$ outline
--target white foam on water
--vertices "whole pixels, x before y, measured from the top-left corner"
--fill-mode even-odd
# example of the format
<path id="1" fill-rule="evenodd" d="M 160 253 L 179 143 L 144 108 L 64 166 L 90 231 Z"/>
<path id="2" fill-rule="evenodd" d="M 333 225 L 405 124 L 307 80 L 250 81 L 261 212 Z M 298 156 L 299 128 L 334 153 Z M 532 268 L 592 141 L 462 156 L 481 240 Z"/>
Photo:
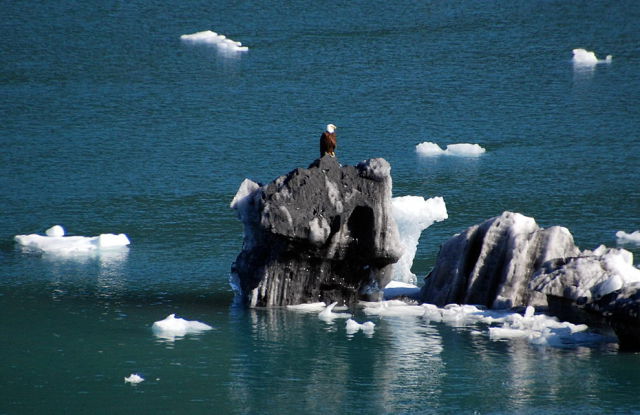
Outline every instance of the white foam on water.
<path id="1" fill-rule="evenodd" d="M 468 143 L 450 144 L 443 150 L 438 144 L 431 142 L 424 142 L 416 145 L 416 152 L 421 156 L 429 157 L 440 156 L 476 157 L 480 156 L 486 152 L 486 149 L 477 144 Z"/>
<path id="2" fill-rule="evenodd" d="M 309 303 L 294 305 L 287 305 L 286 308 L 290 310 L 298 311 L 303 312 L 319 312 L 325 310 L 326 306 L 325 302 L 318 302 L 314 303 Z"/>
<path id="3" fill-rule="evenodd" d="M 91 237 L 81 236 L 65 236 L 65 231 L 60 225 L 56 225 L 46 230 L 46 236 L 36 234 L 22 235 L 16 235 L 14 238 L 19 245 L 28 250 L 33 250 L 62 255 L 68 254 L 89 253 L 100 251 L 126 248 L 131 243 L 125 234 L 102 234 L 98 236 Z"/>
<path id="4" fill-rule="evenodd" d="M 124 377 L 124 382 L 126 383 L 137 384 L 142 382 L 145 380 L 140 375 L 136 374 L 131 374 L 130 376 L 126 377 Z"/>
<path id="5" fill-rule="evenodd" d="M 399 281 L 411 284 L 415 284 L 417 281 L 416 275 L 411 272 L 411 268 L 413 263 L 422 231 L 432 225 L 433 223 L 442 221 L 448 218 L 446 206 L 443 197 L 436 197 L 425 200 L 422 196 L 403 196 L 401 197 L 396 197 L 392 199 L 392 214 L 397 225 L 400 241 L 403 246 L 403 254 L 397 263 L 393 267 L 393 280 Z"/>
<path id="6" fill-rule="evenodd" d="M 542 314 L 535 314 L 535 308 L 530 306 L 523 314 L 502 310 L 488 310 L 472 305 L 450 304 L 442 308 L 430 304 L 412 305 L 396 300 L 379 302 L 361 302 L 365 314 L 386 317 L 392 316 L 397 317 L 422 318 L 433 323 L 442 323 L 455 327 L 470 327 L 479 326 L 484 327 L 485 331 L 473 330 L 473 335 L 481 335 L 487 333 L 492 340 L 523 339 L 534 345 L 557 347 L 576 347 L 584 345 L 588 346 L 613 342 L 612 338 L 604 336 L 588 331 L 588 326 L 562 322 L 553 317 Z"/>
<path id="7" fill-rule="evenodd" d="M 175 314 L 171 314 L 163 320 L 154 322 L 152 326 L 152 330 L 155 336 L 163 340 L 173 341 L 177 338 L 181 338 L 188 334 L 197 334 L 205 331 L 212 330 L 212 327 L 204 323 L 197 321 L 190 321 L 180 318 L 176 318 Z"/>
<path id="8" fill-rule="evenodd" d="M 375 325 L 373 322 L 369 321 L 361 324 L 350 318 L 346 322 L 346 331 L 347 335 L 352 335 L 360 331 L 369 337 L 373 334 L 375 329 Z"/>
<path id="9" fill-rule="evenodd" d="M 224 35 L 219 34 L 210 30 L 198 32 L 191 34 L 184 34 L 179 37 L 184 42 L 194 44 L 204 44 L 216 46 L 220 50 L 226 52 L 246 52 L 249 48 L 245 46 L 241 43 L 228 38 Z"/>
<path id="10" fill-rule="evenodd" d="M 619 244 L 631 243 L 640 245 L 640 229 L 639 231 L 635 231 L 631 233 L 627 233 L 623 231 L 619 231 L 615 233 L 617 240 Z"/>
<path id="11" fill-rule="evenodd" d="M 588 51 L 582 48 L 577 48 L 572 50 L 573 56 L 573 61 L 574 65 L 579 66 L 593 66 L 597 64 L 606 63 L 610 63 L 612 60 L 612 55 L 607 55 L 605 59 L 598 59 L 593 51 Z"/>
<path id="12" fill-rule="evenodd" d="M 318 314 L 318 318 L 327 322 L 331 322 L 335 319 L 342 318 L 347 319 L 351 318 L 351 313 L 336 313 L 332 311 L 336 307 L 337 303 L 336 301 L 328 306 Z"/>

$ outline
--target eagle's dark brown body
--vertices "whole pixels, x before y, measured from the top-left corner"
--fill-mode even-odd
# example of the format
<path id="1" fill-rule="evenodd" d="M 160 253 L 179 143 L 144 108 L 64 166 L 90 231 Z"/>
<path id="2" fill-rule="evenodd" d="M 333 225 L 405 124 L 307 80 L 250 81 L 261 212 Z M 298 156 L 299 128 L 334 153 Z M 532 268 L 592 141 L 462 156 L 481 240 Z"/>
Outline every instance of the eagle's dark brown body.
<path id="1" fill-rule="evenodd" d="M 336 136 L 336 132 L 330 133 L 326 131 L 321 135 L 320 142 L 320 157 L 322 157 L 326 154 L 333 156 L 335 156 L 335 149 L 337 145 Z"/>

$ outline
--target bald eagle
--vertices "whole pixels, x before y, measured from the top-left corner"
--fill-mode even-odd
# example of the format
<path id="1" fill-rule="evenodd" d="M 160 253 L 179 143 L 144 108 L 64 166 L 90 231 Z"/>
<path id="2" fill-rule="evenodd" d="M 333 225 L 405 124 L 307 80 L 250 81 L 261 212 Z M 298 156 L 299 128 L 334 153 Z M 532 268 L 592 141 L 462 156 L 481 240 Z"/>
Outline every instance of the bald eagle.
<path id="1" fill-rule="evenodd" d="M 335 157 L 335 149 L 337 145 L 335 129 L 338 127 L 332 124 L 328 124 L 325 132 L 323 132 L 320 138 L 320 157 L 322 157 L 326 154 L 330 155 L 331 157 Z"/>

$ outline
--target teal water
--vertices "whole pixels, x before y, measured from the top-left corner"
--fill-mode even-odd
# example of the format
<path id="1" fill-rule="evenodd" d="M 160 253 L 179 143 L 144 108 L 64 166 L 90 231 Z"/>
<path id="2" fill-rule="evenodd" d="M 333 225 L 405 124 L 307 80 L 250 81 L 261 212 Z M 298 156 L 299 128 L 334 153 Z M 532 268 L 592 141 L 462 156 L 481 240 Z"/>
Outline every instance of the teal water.
<path id="1" fill-rule="evenodd" d="M 615 343 L 563 349 L 533 346 L 524 341 L 491 341 L 483 326 L 456 327 L 415 318 L 369 318 L 377 324 L 373 336 L 347 336 L 342 319 L 328 325 L 313 315 L 281 310 L 234 310 L 227 272 L 241 247 L 242 227 L 228 205 L 245 176 L 264 183 L 316 158 L 318 136 L 329 121 L 339 126 L 338 158 L 345 165 L 380 156 L 391 162 L 395 195 L 444 196 L 450 217 L 424 232 L 413 270 L 422 277 L 433 264 L 439 245 L 456 232 L 509 209 L 535 218 L 541 226 L 563 225 L 571 230 L 579 247 L 616 246 L 615 231 L 640 231 L 640 28 L 640 4 L 635 1 L 490 1 L 308 2 L 195 2 L 104 1 L 2 2 L 0 26 L 0 316 L 0 413 L 107 413 L 130 410 L 146 413 L 470 413 L 487 414 L 638 413 L 639 355 L 618 353 Z M 64 257 L 21 252 L 12 239 L 17 234 L 41 233 L 58 223 L 73 235 L 126 232 L 132 242 L 130 250 L 114 255 Z M 149 327 L 171 313 L 210 324 L 215 329 L 169 343 L 158 340 Z M 479 143 L 488 151 L 480 158 L 419 158 L 414 147 L 425 140 L 440 144 Z M 180 35 L 211 29 L 250 46 L 247 53 L 227 56 L 211 46 L 182 44 Z M 613 57 L 613 62 L 586 69 L 573 68 L 570 50 L 580 47 Z M 140 373 L 146 381 L 135 386 L 122 382 L 130 373 Z M 638 264 L 639 247 L 627 244 Z"/>

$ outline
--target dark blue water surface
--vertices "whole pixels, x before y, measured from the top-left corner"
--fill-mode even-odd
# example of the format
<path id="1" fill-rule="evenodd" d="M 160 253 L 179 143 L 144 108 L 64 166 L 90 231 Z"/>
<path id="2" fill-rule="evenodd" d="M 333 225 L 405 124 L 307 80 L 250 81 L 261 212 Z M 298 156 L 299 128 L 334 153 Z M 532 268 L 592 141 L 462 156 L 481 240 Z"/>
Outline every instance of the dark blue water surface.
<path id="1" fill-rule="evenodd" d="M 391 162 L 395 195 L 444 196 L 450 218 L 424 232 L 413 269 L 421 277 L 431 268 L 440 244 L 453 234 L 509 209 L 535 218 L 540 226 L 562 225 L 570 229 L 579 247 L 616 246 L 615 232 L 640 230 L 640 3 L 634 0 L 608 1 L 323 1 L 256 2 L 252 1 L 6 1 L 0 1 L 0 289 L 0 413 L 343 413 L 638 413 L 640 355 L 618 353 L 615 345 L 561 349 L 531 346 L 525 341 L 491 341 L 482 328 L 453 327 L 416 318 L 377 318 L 374 337 L 346 336 L 343 320 L 328 325 L 313 315 L 281 310 L 236 310 L 227 281 L 229 268 L 242 246 L 242 226 L 228 205 L 245 176 L 264 183 L 316 159 L 318 138 L 327 123 L 338 124 L 338 158 L 345 165 L 380 156 Z M 13 235 L 43 232 L 58 223 L 71 235 L 128 234 L 131 249 L 114 254 L 65 257 L 24 252 L 15 246 Z M 172 313 L 211 324 L 214 330 L 168 343 L 153 337 L 150 324 Z M 478 143 L 487 150 L 481 157 L 419 157 L 414 147 L 425 140 L 439 144 Z M 214 46 L 185 44 L 179 36 L 211 29 L 249 46 L 246 53 L 224 54 Z M 573 67 L 571 50 L 576 47 L 613 55 L 612 63 L 586 68 Z M 146 381 L 135 386 L 122 382 L 130 373 L 140 373 Z M 626 245 L 638 257 L 640 248 Z"/>

